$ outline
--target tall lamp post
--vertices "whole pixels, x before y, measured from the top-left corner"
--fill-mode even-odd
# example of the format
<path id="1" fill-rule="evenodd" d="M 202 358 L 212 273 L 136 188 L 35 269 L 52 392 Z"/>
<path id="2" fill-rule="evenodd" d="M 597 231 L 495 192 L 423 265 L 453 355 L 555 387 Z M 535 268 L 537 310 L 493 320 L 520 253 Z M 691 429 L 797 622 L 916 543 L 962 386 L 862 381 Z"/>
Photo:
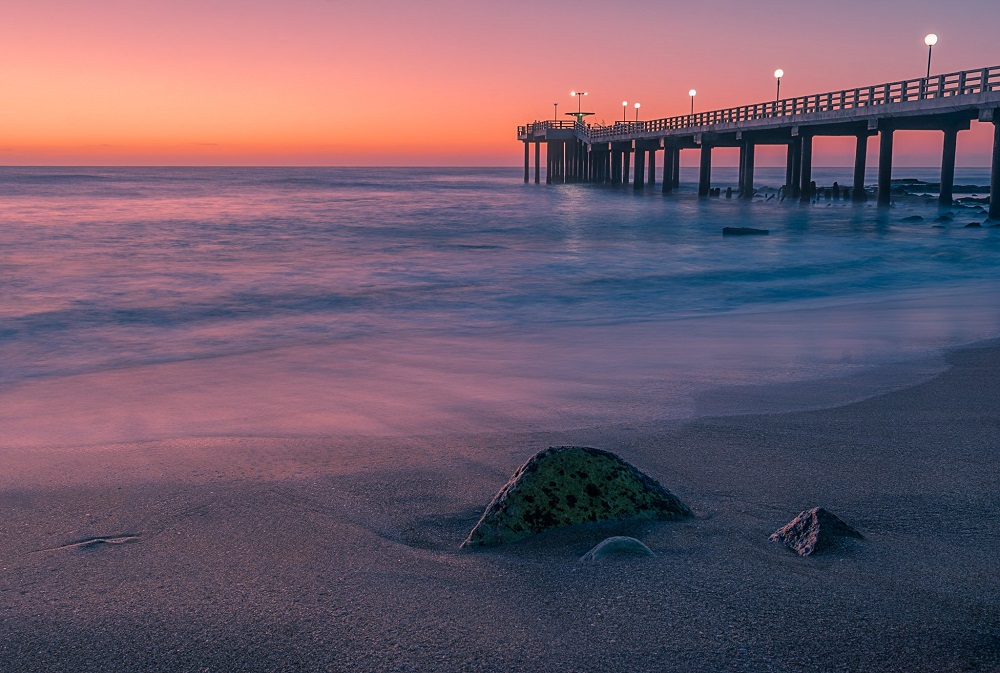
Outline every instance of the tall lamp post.
<path id="1" fill-rule="evenodd" d="M 924 42 L 928 47 L 928 53 L 927 70 L 926 77 L 929 78 L 931 69 L 931 59 L 933 46 L 938 42 L 938 36 L 932 33 L 925 36 Z"/>
<path id="2" fill-rule="evenodd" d="M 694 111 L 694 99 L 697 93 L 695 89 L 690 89 L 689 91 L 689 95 L 691 99 L 691 114 L 693 117 Z"/>
<path id="3" fill-rule="evenodd" d="M 578 97 L 578 115 L 582 113 L 582 97 L 589 94 L 586 92 L 582 92 L 572 91 L 570 95 Z"/>
<path id="4" fill-rule="evenodd" d="M 774 73 L 777 83 L 775 103 L 777 103 L 780 98 L 780 88 L 781 78 L 783 77 L 784 73 L 782 69 L 777 69 Z"/>
<path id="5" fill-rule="evenodd" d="M 623 122 L 627 122 L 627 116 L 626 118 L 628 102 L 624 100 L 622 101 L 623 109 Z"/>
<path id="6" fill-rule="evenodd" d="M 639 102 L 634 103 L 635 111 L 635 120 L 637 124 L 638 122 L 639 110 L 641 106 Z"/>
<path id="7" fill-rule="evenodd" d="M 558 121 L 558 116 L 557 112 L 558 108 L 558 102 L 556 102 L 552 105 L 554 105 L 554 120 Z"/>

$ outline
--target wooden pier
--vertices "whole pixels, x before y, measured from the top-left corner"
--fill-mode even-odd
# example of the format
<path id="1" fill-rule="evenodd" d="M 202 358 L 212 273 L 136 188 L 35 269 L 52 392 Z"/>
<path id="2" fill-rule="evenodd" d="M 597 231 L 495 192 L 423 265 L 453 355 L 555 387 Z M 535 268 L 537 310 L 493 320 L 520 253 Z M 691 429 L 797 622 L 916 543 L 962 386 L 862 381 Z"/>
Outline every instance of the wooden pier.
<path id="1" fill-rule="evenodd" d="M 711 190 L 712 149 L 716 147 L 739 147 L 739 196 L 752 199 L 756 145 L 783 145 L 787 147 L 785 194 L 808 203 L 812 195 L 813 138 L 820 136 L 852 136 L 857 138 L 852 196 L 858 202 L 866 199 L 864 180 L 868 137 L 879 134 L 878 205 L 889 206 L 893 140 L 896 131 L 934 130 L 943 132 L 940 204 L 952 204 L 958 132 L 969 129 L 973 120 L 994 123 L 989 218 L 1000 219 L 1000 66 L 945 74 L 647 121 L 619 122 L 609 126 L 585 124 L 580 121 L 538 121 L 518 127 L 518 139 L 524 143 L 524 181 L 530 182 L 530 144 L 534 143 L 534 183 L 540 183 L 541 144 L 546 144 L 546 182 L 590 182 L 632 185 L 636 191 L 655 184 L 657 152 L 663 151 L 662 192 L 666 194 L 678 187 L 680 152 L 686 148 L 700 151 L 699 196 L 708 196 Z"/>

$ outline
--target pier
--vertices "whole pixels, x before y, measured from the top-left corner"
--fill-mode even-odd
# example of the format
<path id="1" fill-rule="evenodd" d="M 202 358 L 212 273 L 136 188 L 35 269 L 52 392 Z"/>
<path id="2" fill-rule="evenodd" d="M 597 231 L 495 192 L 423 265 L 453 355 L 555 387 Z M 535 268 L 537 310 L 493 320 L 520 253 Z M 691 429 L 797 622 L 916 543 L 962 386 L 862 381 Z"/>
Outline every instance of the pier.
<path id="1" fill-rule="evenodd" d="M 813 138 L 824 136 L 849 136 L 857 138 L 851 199 L 862 202 L 867 199 L 864 182 L 868 138 L 879 135 L 877 201 L 879 206 L 889 206 L 894 133 L 913 130 L 931 130 L 943 133 L 939 203 L 946 206 L 952 204 L 958 132 L 969 129 L 972 121 L 990 122 L 994 125 L 989 217 L 1000 220 L 1000 66 L 945 74 L 646 121 L 618 122 L 612 125 L 592 125 L 577 121 L 537 121 L 518 127 L 518 139 L 524 143 L 524 182 L 530 182 L 530 145 L 534 143 L 534 183 L 540 183 L 541 144 L 546 145 L 546 183 L 585 182 L 630 185 L 637 191 L 655 186 L 657 153 L 662 152 L 661 193 L 668 194 L 678 187 L 680 154 L 684 149 L 700 152 L 698 195 L 707 197 L 712 191 L 712 149 L 720 146 L 740 149 L 738 196 L 752 199 L 755 148 L 760 145 L 782 145 L 787 147 L 785 195 L 808 203 L 812 196 Z"/>

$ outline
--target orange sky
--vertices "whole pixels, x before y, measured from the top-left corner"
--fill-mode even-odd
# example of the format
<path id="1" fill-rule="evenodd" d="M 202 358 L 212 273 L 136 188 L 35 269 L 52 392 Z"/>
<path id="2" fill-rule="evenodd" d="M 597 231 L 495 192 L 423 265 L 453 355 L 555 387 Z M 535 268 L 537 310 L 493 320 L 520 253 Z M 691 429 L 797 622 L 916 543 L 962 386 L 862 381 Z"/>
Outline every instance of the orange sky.
<path id="1" fill-rule="evenodd" d="M 920 76 L 927 65 L 923 34 L 938 32 L 933 69 L 940 72 L 1000 64 L 1000 44 L 993 33 L 1000 22 L 1000 5 L 993 0 L 843 2 L 827 5 L 723 0 L 694 7 L 660 1 L 500 2 L 463 1 L 229 0 L 13 0 L 4 7 L 0 39 L 0 164 L 108 164 L 519 165 L 522 151 L 514 136 L 517 124 L 552 115 L 552 102 L 560 102 L 560 113 L 576 108 L 570 89 L 587 89 L 586 106 L 607 123 L 619 119 L 622 99 L 642 102 L 641 119 L 686 113 L 692 86 L 698 90 L 697 107 L 703 111 L 773 98 L 773 69 L 783 67 L 782 94 L 790 96 Z M 940 133 L 897 133 L 897 165 L 936 165 L 940 151 Z M 976 123 L 972 131 L 960 134 L 959 165 L 988 165 L 992 128 Z M 823 138 L 816 143 L 818 165 L 849 165 L 854 152 L 849 143 Z M 782 154 L 762 151 L 759 163 L 782 164 Z M 720 152 L 720 165 L 736 162 Z"/>

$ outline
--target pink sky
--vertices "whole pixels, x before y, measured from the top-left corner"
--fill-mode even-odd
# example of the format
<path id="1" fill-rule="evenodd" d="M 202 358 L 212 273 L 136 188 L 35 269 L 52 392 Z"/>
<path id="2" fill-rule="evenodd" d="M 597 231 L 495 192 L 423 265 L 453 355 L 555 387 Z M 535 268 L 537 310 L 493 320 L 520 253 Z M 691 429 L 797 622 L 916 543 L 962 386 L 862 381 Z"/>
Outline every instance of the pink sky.
<path id="1" fill-rule="evenodd" d="M 1000 44 L 995 37 L 1000 8 L 993 0 L 842 2 L 831 4 L 721 0 L 713 3 L 550 1 L 544 3 L 431 0 L 424 2 L 317 0 L 131 0 L 13 0 L 5 6 L 0 27 L 0 164 L 124 164 L 519 165 L 522 151 L 514 136 L 517 124 L 552 115 L 552 102 L 560 102 L 560 113 L 576 108 L 571 89 L 584 89 L 596 122 L 618 120 L 623 100 L 642 102 L 641 119 L 686 113 L 689 88 L 697 88 L 697 109 L 705 110 L 767 100 L 774 96 L 773 69 L 783 67 L 782 95 L 792 96 L 921 76 L 927 64 L 923 35 L 935 31 L 934 71 L 945 72 L 1000 64 Z M 941 142 L 939 133 L 897 133 L 897 165 L 937 165 Z M 978 123 L 959 137 L 959 165 L 988 165 L 992 127 Z M 822 138 L 816 145 L 818 165 L 849 165 L 853 155 L 849 142 Z M 782 163 L 778 150 L 758 153 L 760 165 Z M 720 152 L 720 166 L 736 161 Z"/>

